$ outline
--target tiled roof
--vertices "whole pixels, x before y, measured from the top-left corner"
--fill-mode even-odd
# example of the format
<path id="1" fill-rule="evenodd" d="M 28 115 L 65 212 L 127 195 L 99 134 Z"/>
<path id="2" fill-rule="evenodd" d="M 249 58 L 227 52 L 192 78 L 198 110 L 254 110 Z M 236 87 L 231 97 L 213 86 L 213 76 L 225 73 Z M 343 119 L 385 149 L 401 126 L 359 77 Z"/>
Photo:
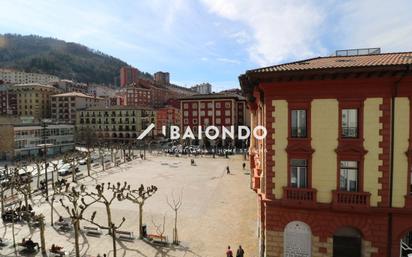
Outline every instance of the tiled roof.
<path id="1" fill-rule="evenodd" d="M 250 70 L 246 73 L 264 73 L 279 72 L 294 71 L 315 70 L 319 70 L 343 68 L 377 67 L 382 66 L 391 66 L 412 64 L 412 52 L 400 52 L 398 53 L 394 53 L 374 54 L 368 55 L 346 56 L 340 56 L 320 57 L 283 64 Z"/>
<path id="2" fill-rule="evenodd" d="M 189 96 L 185 96 L 177 99 L 182 100 L 205 99 L 203 100 L 212 99 L 233 98 L 235 98 L 238 100 L 244 100 L 244 97 L 237 94 L 231 93 L 212 93 L 210 94 L 197 94 Z"/>
<path id="3" fill-rule="evenodd" d="M 70 96 L 80 97 L 91 98 L 102 99 L 104 99 L 100 97 L 96 97 L 88 95 L 78 92 L 66 92 L 68 93 L 64 93 L 53 95 L 51 96 L 56 97 L 72 97 Z"/>

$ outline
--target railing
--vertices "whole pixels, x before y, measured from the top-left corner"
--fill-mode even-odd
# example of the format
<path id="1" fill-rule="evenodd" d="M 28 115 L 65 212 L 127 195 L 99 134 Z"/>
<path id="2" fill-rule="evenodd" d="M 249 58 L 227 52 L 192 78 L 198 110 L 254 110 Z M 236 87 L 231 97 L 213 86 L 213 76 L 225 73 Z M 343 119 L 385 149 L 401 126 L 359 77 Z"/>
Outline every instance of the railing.
<path id="1" fill-rule="evenodd" d="M 367 192 L 356 192 L 338 191 L 334 190 L 333 193 L 333 204 L 334 206 L 347 207 L 369 207 L 370 205 L 370 196 L 371 194 Z"/>
<path id="2" fill-rule="evenodd" d="M 358 137 L 358 127 L 342 127 L 342 137 L 345 138 L 354 138 Z"/>
<path id="3" fill-rule="evenodd" d="M 291 201 L 310 202 L 315 203 L 316 201 L 316 189 L 308 188 L 302 188 L 284 187 L 283 190 L 283 200 L 286 201 Z"/>

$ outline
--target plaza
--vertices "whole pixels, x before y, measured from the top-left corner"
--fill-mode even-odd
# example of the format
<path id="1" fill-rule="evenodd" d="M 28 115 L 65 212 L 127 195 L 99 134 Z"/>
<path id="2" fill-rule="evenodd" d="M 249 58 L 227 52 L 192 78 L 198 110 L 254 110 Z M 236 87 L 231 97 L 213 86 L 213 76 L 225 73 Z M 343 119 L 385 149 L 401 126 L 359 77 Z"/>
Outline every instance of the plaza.
<path id="1" fill-rule="evenodd" d="M 136 239 L 130 242 L 117 240 L 117 256 L 223 256 L 229 244 L 235 251 L 240 244 L 244 249 L 247 256 L 254 256 L 257 252 L 256 231 L 256 200 L 253 192 L 250 188 L 250 179 L 249 170 L 242 170 L 243 156 L 232 156 L 228 159 L 222 158 L 201 157 L 195 158 L 196 166 L 192 166 L 188 157 L 174 157 L 149 155 L 146 160 L 137 159 L 105 171 L 93 172 L 91 177 L 86 177 L 79 182 L 84 184 L 88 187 L 93 188 L 99 183 L 114 183 L 127 181 L 133 188 L 137 188 L 142 184 L 146 186 L 155 185 L 159 190 L 144 203 L 143 223 L 147 225 L 147 233 L 152 234 L 157 234 L 153 222 L 158 224 L 162 223 L 165 216 L 165 235 L 171 244 L 174 224 L 174 214 L 167 203 L 167 197 L 171 198 L 172 192 L 176 196 L 182 193 L 183 203 L 178 215 L 178 234 L 181 245 L 159 246 L 154 246 L 138 238 L 138 225 L 139 215 L 138 206 L 128 201 L 115 201 L 112 207 L 113 222 L 119 224 L 124 216 L 126 220 L 120 230 L 133 232 Z M 44 214 L 46 218 L 46 229 L 45 233 L 47 249 L 53 244 L 60 245 L 69 256 L 74 256 L 74 238 L 73 231 L 69 232 L 58 231 L 55 227 L 50 226 L 50 205 L 37 195 L 34 199 L 33 208 L 35 212 Z M 80 242 L 81 256 L 97 256 L 97 254 L 113 256 L 111 238 L 103 229 L 103 235 L 96 237 L 89 236 L 82 232 L 79 238 Z M 39 229 L 34 229 L 30 232 L 26 223 L 16 223 L 15 228 L 16 242 L 20 242 L 24 238 L 32 237 L 34 242 L 40 242 Z M 96 203 L 87 210 L 84 216 L 88 219 L 93 211 L 97 211 L 96 221 L 102 224 L 106 222 L 106 212 L 103 204 Z M 0 238 L 12 239 L 11 223 L 0 226 Z M 67 213 L 56 198 L 55 202 L 54 222 L 59 216 L 67 217 Z M 15 256 L 14 249 L 12 243 L 0 250 L 1 256 Z M 88 222 L 82 220 L 79 227 L 90 226 Z M 226 165 L 232 170 L 230 175 L 226 175 Z M 37 256 L 41 255 L 40 251 Z"/>

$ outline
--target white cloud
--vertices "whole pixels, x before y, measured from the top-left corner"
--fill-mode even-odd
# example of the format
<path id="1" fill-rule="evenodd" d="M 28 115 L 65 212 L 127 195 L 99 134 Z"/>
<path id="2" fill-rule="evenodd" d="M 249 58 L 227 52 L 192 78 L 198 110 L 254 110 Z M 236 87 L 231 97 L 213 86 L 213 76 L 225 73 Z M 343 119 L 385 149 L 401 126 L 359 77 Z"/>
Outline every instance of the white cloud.
<path id="1" fill-rule="evenodd" d="M 271 65 L 292 58 L 299 58 L 311 56 L 324 52 L 318 41 L 319 27 L 325 16 L 320 8 L 309 1 L 285 0 L 274 1 L 272 0 L 257 0 L 253 1 L 245 0 L 202 0 L 211 12 L 230 20 L 242 23 L 249 29 L 249 35 L 246 33 L 237 35 L 237 40 L 241 39 L 241 42 L 250 41 L 250 46 L 248 50 L 250 58 L 259 65 Z"/>
<path id="2" fill-rule="evenodd" d="M 382 47 L 383 52 L 396 51 L 412 51 L 412 1 L 408 0 L 377 1 L 375 0 L 351 0 L 339 6 L 339 10 L 342 15 L 339 24 L 343 36 L 342 41 L 351 48 L 374 47 Z"/>
<path id="3" fill-rule="evenodd" d="M 219 57 L 221 58 L 217 58 L 218 61 L 226 63 L 235 64 L 240 64 L 240 61 L 234 59 Z"/>

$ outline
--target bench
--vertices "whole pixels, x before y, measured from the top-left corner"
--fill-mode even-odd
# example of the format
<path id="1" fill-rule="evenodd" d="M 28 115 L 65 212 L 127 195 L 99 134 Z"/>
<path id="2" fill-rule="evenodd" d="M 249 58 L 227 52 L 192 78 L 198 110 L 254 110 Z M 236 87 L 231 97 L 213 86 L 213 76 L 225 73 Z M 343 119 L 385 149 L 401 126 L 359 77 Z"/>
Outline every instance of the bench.
<path id="1" fill-rule="evenodd" d="M 168 245 L 167 238 L 168 237 L 154 234 L 148 234 L 147 236 L 151 241 L 154 244 L 166 246 L 164 245 Z"/>
<path id="2" fill-rule="evenodd" d="M 100 228 L 96 227 L 84 226 L 83 229 L 86 233 L 88 235 L 94 236 L 98 236 L 102 235 L 102 232 Z"/>
<path id="3" fill-rule="evenodd" d="M 116 237 L 121 240 L 132 241 L 135 239 L 133 232 L 126 231 L 122 231 L 118 230 L 120 231 L 116 231 Z"/>
<path id="4" fill-rule="evenodd" d="M 50 249 L 49 248 L 50 256 L 54 256 L 54 257 L 58 256 L 60 257 L 65 256 L 69 255 L 65 253 L 67 252 L 61 251 L 57 252 L 53 251 Z"/>

